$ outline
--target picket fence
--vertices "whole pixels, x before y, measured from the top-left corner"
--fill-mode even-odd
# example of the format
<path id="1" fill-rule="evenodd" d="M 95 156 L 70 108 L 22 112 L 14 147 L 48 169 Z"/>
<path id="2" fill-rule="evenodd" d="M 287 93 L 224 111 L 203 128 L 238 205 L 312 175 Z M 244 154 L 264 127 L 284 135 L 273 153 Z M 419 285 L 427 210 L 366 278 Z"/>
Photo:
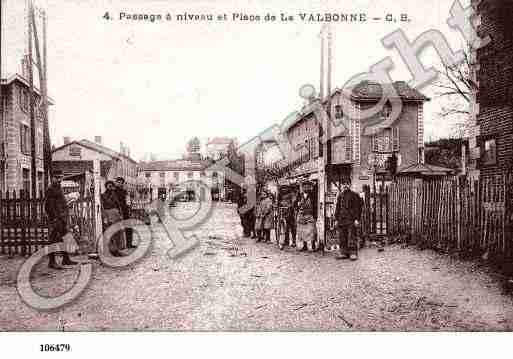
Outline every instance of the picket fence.
<path id="1" fill-rule="evenodd" d="M 480 256 L 490 259 L 499 264 L 508 264 L 513 258 L 513 213 L 512 209 L 513 195 L 513 173 L 473 180 L 463 177 L 452 177 L 428 180 L 409 178 L 400 178 L 385 186 L 381 186 L 370 194 L 370 188 L 366 189 L 366 196 L 365 218 L 369 218 L 366 224 L 368 233 L 378 233 L 380 223 L 372 219 L 379 217 L 385 223 L 386 233 L 388 237 L 401 236 L 426 248 L 430 248 L 446 252 L 457 252 L 463 255 Z M 376 202 L 373 197 L 384 198 L 384 202 L 377 206 L 385 209 L 384 213 L 376 209 Z"/>
<path id="2" fill-rule="evenodd" d="M 26 192 L 20 190 L 17 194 L 14 190 L 13 192 L 0 193 L 0 254 L 15 255 L 30 255 L 42 247 L 49 244 L 49 223 L 44 208 L 44 198 L 41 192 L 34 199 Z M 93 240 L 95 231 L 95 226 L 93 198 L 80 198 L 74 202 L 70 209 L 69 224 L 74 231 L 75 237 L 79 243 L 88 245 Z"/>

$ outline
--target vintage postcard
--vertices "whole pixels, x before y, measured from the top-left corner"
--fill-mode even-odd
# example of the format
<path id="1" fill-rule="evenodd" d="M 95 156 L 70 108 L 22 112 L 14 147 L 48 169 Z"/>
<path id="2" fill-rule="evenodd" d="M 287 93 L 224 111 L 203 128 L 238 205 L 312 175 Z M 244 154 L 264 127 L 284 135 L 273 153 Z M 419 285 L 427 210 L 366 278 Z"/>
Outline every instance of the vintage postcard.
<path id="1" fill-rule="evenodd" d="M 328 332 L 509 332 L 513 327 L 513 4 L 510 0 L 364 0 L 344 1 L 196 0 L 1 0 L 0 125 L 0 332 L 139 332 L 143 331 Z M 72 344 L 66 340 L 38 343 L 38 352 L 72 352 Z"/>

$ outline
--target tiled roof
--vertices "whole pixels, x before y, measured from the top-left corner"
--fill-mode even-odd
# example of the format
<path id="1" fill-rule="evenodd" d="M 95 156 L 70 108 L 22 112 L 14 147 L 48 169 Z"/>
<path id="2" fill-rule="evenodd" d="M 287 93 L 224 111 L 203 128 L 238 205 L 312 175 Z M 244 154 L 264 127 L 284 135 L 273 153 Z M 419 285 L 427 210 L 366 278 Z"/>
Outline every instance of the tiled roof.
<path id="1" fill-rule="evenodd" d="M 335 89 L 331 96 L 333 97 L 338 94 L 342 93 L 346 96 L 350 96 L 353 101 L 378 101 L 382 98 L 383 86 L 376 82 L 363 81 L 351 89 Z M 429 101 L 430 99 L 415 89 L 411 88 L 405 81 L 398 81 L 393 84 L 397 95 L 404 101 Z M 309 104 L 304 106 L 300 113 L 296 113 L 289 115 L 282 127 L 282 131 L 287 131 L 303 119 L 310 115 L 313 111 L 313 106 Z M 328 103 L 325 100 L 323 104 Z M 389 96 L 389 98 L 393 98 L 393 96 Z M 387 88 L 385 85 L 385 91 Z"/>
<path id="2" fill-rule="evenodd" d="M 17 81 L 24 85 L 27 89 L 30 85 L 27 79 L 26 79 L 17 73 L 12 75 L 7 78 L 2 78 L 0 81 L 1 85 L 6 86 L 15 81 Z M 48 104 L 50 105 L 54 105 L 55 101 L 49 96 L 48 97 Z M 35 86 L 34 91 L 38 96 L 42 96 L 40 90 L 36 88 Z"/>
<path id="3" fill-rule="evenodd" d="M 352 88 L 351 93 L 352 98 L 356 100 L 378 100 L 382 97 L 383 89 L 387 90 L 387 86 L 383 86 L 377 82 L 363 81 L 357 85 Z M 397 81 L 393 83 L 396 94 L 402 99 L 408 101 L 429 101 L 429 98 L 425 96 L 417 90 L 409 86 L 406 82 L 402 81 Z"/>
<path id="4" fill-rule="evenodd" d="M 152 161 L 153 162 L 140 162 L 139 165 L 141 171 L 193 171 L 204 170 L 214 162 L 207 160 L 190 160 L 180 159 L 178 160 Z"/>
<path id="5" fill-rule="evenodd" d="M 419 174 L 427 176 L 431 175 L 434 176 L 439 176 L 453 174 L 454 170 L 453 169 L 422 163 L 417 163 L 399 170 L 398 174 Z"/>
<path id="6" fill-rule="evenodd" d="M 129 157 L 113 150 L 105 146 L 99 144 L 95 142 L 83 139 L 79 141 L 72 141 L 59 147 L 51 151 L 54 152 L 66 147 L 72 144 L 77 144 L 93 150 L 107 155 L 115 159 L 125 158 L 129 160 L 134 163 L 136 163 L 136 161 Z"/>

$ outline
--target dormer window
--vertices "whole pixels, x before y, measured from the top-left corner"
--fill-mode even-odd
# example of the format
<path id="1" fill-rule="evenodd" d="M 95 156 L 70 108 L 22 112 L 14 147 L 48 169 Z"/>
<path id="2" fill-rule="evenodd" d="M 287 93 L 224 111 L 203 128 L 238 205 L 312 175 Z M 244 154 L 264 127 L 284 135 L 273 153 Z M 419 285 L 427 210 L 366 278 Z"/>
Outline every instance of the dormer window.
<path id="1" fill-rule="evenodd" d="M 335 118 L 338 119 L 342 119 L 344 115 L 343 113 L 343 109 L 341 105 L 336 105 L 335 108 Z"/>
<path id="2" fill-rule="evenodd" d="M 392 113 L 392 106 L 389 100 L 388 102 L 388 99 L 384 106 L 382 110 L 382 115 L 385 119 L 390 117 Z"/>

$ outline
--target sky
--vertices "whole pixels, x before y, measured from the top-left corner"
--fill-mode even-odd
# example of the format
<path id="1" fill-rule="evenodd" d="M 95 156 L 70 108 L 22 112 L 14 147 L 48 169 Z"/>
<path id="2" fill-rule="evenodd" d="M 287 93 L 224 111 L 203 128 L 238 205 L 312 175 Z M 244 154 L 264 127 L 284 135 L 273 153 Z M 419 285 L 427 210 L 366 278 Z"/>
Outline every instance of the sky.
<path id="1" fill-rule="evenodd" d="M 55 103 L 50 112 L 50 131 L 53 145 L 62 145 L 64 135 L 76 139 L 102 137 L 105 144 L 117 150 L 121 141 L 128 145 L 134 158 L 139 159 L 151 152 L 162 158 L 173 158 L 181 156 L 189 139 L 195 135 L 204 141 L 209 137 L 222 136 L 237 137 L 242 144 L 274 124 L 278 124 L 293 111 L 300 110 L 303 102 L 298 93 L 302 85 L 311 84 L 319 89 L 320 67 L 320 22 L 299 22 L 298 12 L 368 13 L 368 17 L 407 14 L 412 22 L 334 23 L 332 87 L 340 87 L 351 77 L 364 71 L 387 56 L 392 58 L 396 66 L 391 74 L 394 80 L 410 81 L 411 75 L 395 50 L 384 49 L 380 39 L 401 27 L 412 41 L 423 32 L 432 29 L 441 30 L 455 50 L 461 43 L 460 36 L 446 24 L 453 0 L 354 0 L 350 1 L 322 0 L 304 1 L 234 0 L 34 0 L 36 5 L 46 10 L 48 18 L 48 92 Z M 4 5 L 2 56 L 2 78 L 21 70 L 21 58 L 27 47 L 25 0 L 2 0 Z M 129 14 L 184 14 L 228 14 L 229 21 L 196 22 L 156 21 L 119 20 L 120 11 Z M 436 116 L 437 102 L 434 98 L 425 108 L 425 139 L 444 137 L 451 133 L 453 124 Z M 231 13 L 257 14 L 261 15 L 286 13 L 295 16 L 295 22 L 265 22 L 231 21 Z M 420 56 L 427 66 L 438 63 L 435 50 L 427 49 Z M 432 88 L 423 88 L 422 92 L 432 97 Z M 107 11 L 112 20 L 102 18 Z"/>

